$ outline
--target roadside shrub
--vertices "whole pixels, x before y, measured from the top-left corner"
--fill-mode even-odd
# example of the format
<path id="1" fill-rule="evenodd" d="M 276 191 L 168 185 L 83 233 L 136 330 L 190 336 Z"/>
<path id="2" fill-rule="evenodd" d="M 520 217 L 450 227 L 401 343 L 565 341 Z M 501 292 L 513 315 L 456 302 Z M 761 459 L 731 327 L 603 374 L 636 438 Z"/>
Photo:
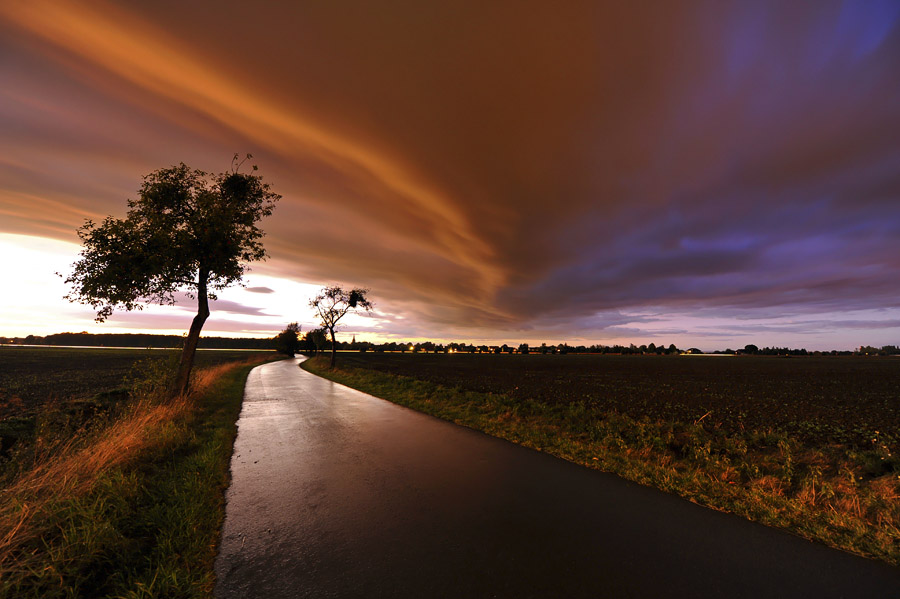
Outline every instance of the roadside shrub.
<path id="1" fill-rule="evenodd" d="M 131 368 L 124 381 L 124 385 L 132 399 L 140 401 L 160 401 L 165 398 L 167 389 L 171 388 L 180 359 L 181 351 L 177 352 L 170 352 L 168 356 L 163 358 L 149 358 L 138 361 Z"/>

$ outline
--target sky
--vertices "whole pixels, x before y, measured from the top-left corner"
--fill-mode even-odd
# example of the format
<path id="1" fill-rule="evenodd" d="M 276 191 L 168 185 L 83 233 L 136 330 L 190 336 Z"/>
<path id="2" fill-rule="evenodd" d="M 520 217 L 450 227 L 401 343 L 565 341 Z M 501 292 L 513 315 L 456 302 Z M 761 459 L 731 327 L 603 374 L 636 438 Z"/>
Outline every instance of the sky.
<path id="1" fill-rule="evenodd" d="M 181 162 L 206 171 L 226 171 L 234 153 L 252 153 L 261 174 L 283 198 L 262 226 L 270 259 L 253 265 L 243 287 L 226 291 L 214 305 L 204 334 L 270 337 L 291 321 L 316 326 L 307 300 L 326 283 L 370 287 L 376 311 L 347 321 L 343 334 L 373 341 L 434 339 L 477 342 L 662 343 L 713 349 L 754 344 L 829 349 L 900 343 L 900 4 L 894 0 L 854 2 L 683 2 L 679 3 L 418 1 L 241 2 L 0 0 L 0 248 L 4 257 L 0 293 L 0 335 L 46 334 L 65 331 L 183 333 L 196 307 L 190 302 L 117 314 L 97 325 L 89 307 L 66 302 L 63 278 L 80 251 L 75 231 L 87 218 L 123 217 L 145 174 Z"/>

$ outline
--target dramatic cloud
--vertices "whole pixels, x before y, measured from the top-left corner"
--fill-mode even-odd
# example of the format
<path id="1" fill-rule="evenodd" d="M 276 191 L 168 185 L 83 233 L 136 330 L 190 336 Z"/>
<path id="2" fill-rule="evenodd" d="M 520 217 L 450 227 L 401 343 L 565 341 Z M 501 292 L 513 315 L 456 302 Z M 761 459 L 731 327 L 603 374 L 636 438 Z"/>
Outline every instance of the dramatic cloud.
<path id="1" fill-rule="evenodd" d="M 257 307 L 249 306 L 233 301 L 221 299 L 209 300 L 209 307 L 211 312 L 218 313 L 222 312 L 232 314 L 238 314 L 254 316 L 271 316 L 271 314 L 267 314 L 264 309 Z M 184 293 L 176 293 L 173 297 L 178 308 L 193 312 L 197 312 L 197 300 Z"/>
<path id="2" fill-rule="evenodd" d="M 109 323 L 119 330 L 126 329 L 137 329 L 167 334 L 171 332 L 185 331 L 190 327 L 191 316 L 181 314 L 138 311 L 118 314 Z M 261 327 L 259 322 L 253 321 L 238 321 L 226 319 L 213 315 L 203 328 L 206 335 L 225 334 L 231 336 L 269 337 L 273 335 L 268 327 Z M 106 332 L 96 330 L 92 332 Z"/>
<path id="3" fill-rule="evenodd" d="M 378 334 L 520 340 L 673 336 L 688 340 L 712 334 L 691 318 L 708 318 L 734 338 L 775 332 L 824 345 L 846 346 L 874 340 L 850 338 L 862 331 L 886 335 L 851 314 L 882 309 L 885 323 L 900 319 L 900 4 L 896 2 L 743 3 L 485 2 L 289 3 L 256 7 L 230 0 L 207 6 L 170 0 L 121 4 L 36 0 L 0 5 L 0 157 L 0 232 L 71 240 L 82 219 L 121 213 L 146 172 L 181 161 L 206 170 L 224 170 L 233 151 L 252 151 L 263 174 L 285 198 L 265 227 L 271 260 L 259 270 L 267 275 L 320 284 L 335 282 L 370 286 L 383 313 Z M 264 310 L 219 302 L 218 309 L 259 316 Z M 777 321 L 788 314 L 807 324 L 787 328 Z"/>

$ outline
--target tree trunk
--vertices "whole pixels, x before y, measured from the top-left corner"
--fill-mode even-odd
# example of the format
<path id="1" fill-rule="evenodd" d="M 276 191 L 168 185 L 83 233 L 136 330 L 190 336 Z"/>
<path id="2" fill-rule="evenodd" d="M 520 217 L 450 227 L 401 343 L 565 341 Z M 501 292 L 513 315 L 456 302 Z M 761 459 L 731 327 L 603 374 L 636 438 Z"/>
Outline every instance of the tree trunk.
<path id="1" fill-rule="evenodd" d="M 207 289 L 207 281 L 209 274 L 207 270 L 201 270 L 198 275 L 198 288 L 197 292 L 198 306 L 198 312 L 193 320 L 183 348 L 177 374 L 170 395 L 173 397 L 188 391 L 190 380 L 190 376 L 201 330 L 210 313 L 208 304 Z"/>
<path id="2" fill-rule="evenodd" d="M 331 368 L 334 369 L 336 362 L 336 345 L 334 329 L 331 328 L 329 329 L 330 333 L 332 342 L 331 363 Z"/>

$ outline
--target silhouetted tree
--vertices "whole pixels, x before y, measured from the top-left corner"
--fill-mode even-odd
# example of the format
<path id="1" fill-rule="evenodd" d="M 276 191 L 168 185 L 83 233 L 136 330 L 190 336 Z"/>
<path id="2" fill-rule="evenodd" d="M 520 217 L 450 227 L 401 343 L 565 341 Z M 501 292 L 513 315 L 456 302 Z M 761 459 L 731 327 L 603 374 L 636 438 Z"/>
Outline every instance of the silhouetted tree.
<path id="1" fill-rule="evenodd" d="M 274 345 L 277 352 L 293 357 L 299 348 L 299 334 L 302 328 L 295 322 L 288 324 L 286 328 L 274 338 Z"/>
<path id="2" fill-rule="evenodd" d="M 97 322 L 102 322 L 117 309 L 130 310 L 142 308 L 143 303 L 174 304 L 176 291 L 183 291 L 198 302 L 198 309 L 185 340 L 177 373 L 170 389 L 172 395 L 186 391 L 201 330 L 210 313 L 208 299 L 216 299 L 215 292 L 239 282 L 247 269 L 247 263 L 264 259 L 267 255 L 260 240 L 264 234 L 255 223 L 272 213 L 279 196 L 258 175 L 238 173 L 242 163 L 235 154 L 230 171 L 216 175 L 191 169 L 184 164 L 158 170 L 144 177 L 137 201 L 129 199 L 126 219 L 107 217 L 98 225 L 89 219 L 77 232 L 84 246 L 73 272 L 65 281 L 73 286 L 66 299 L 89 304 L 97 311 Z"/>
<path id="3" fill-rule="evenodd" d="M 331 368 L 335 368 L 336 360 L 336 348 L 335 331 L 338 321 L 350 311 L 362 308 L 368 311 L 375 305 L 366 298 L 369 289 L 356 288 L 345 292 L 340 286 L 332 286 L 323 288 L 322 292 L 310 301 L 310 306 L 316 310 L 323 326 L 330 334 L 332 344 L 331 363 Z"/>
<path id="4" fill-rule="evenodd" d="M 307 332 L 304 338 L 308 350 L 311 350 L 314 356 L 325 347 L 327 339 L 326 338 L 325 329 L 321 328 L 317 328 Z"/>

